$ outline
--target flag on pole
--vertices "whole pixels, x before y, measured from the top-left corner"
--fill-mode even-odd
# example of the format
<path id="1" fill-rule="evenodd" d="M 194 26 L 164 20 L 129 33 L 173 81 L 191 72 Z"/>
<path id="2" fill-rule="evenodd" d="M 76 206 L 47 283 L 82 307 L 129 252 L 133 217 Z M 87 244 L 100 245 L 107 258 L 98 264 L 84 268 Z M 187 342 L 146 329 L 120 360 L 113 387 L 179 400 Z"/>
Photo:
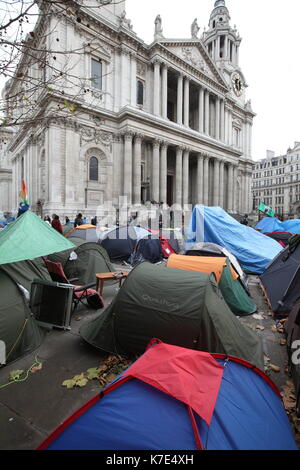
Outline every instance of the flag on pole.
<path id="1" fill-rule="evenodd" d="M 258 210 L 266 215 L 268 215 L 270 217 L 275 217 L 275 213 L 272 209 L 272 208 L 266 205 L 262 202 L 261 202 L 259 207 Z"/>
<path id="2" fill-rule="evenodd" d="M 24 179 L 22 179 L 22 188 L 20 194 L 20 196 L 23 202 L 28 205 L 27 194 L 27 190 L 26 185 Z"/>

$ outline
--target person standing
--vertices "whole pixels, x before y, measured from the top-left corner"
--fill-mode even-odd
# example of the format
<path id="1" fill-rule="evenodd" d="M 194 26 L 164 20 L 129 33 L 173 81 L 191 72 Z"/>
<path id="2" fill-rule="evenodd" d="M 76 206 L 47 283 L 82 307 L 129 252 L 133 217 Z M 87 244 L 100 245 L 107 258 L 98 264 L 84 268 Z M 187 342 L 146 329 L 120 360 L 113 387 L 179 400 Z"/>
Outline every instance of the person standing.
<path id="1" fill-rule="evenodd" d="M 63 234 L 62 225 L 59 219 L 59 216 L 55 214 L 53 214 L 52 217 L 52 227 L 60 233 Z"/>
<path id="2" fill-rule="evenodd" d="M 76 217 L 74 223 L 74 227 L 75 229 L 78 225 L 79 226 L 83 225 L 82 215 L 80 212 Z"/>

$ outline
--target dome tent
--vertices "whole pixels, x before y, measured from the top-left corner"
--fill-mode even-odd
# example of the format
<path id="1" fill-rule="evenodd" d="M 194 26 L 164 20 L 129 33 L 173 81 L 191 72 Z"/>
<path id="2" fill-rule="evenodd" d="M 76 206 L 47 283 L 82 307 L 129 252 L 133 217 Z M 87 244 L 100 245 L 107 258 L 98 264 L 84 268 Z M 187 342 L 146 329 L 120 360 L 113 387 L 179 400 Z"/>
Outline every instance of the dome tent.
<path id="1" fill-rule="evenodd" d="M 141 354 L 150 340 L 154 337 L 171 344 L 202 351 L 223 353 L 242 358 L 263 369 L 263 363 L 261 345 L 257 335 L 241 324 L 227 306 L 221 295 L 213 275 L 168 268 L 164 266 L 145 262 L 136 266 L 129 275 L 111 305 L 99 316 L 90 322 L 83 325 L 80 331 L 82 338 L 90 344 L 108 352 L 120 354 Z"/>
<path id="2" fill-rule="evenodd" d="M 53 254 L 47 257 L 51 262 L 60 262 L 68 279 L 78 279 L 73 283 L 80 285 L 84 285 L 95 282 L 95 273 L 113 272 L 113 269 L 108 256 L 104 248 L 97 243 L 91 242 L 86 242 L 79 238 L 72 238 L 68 239 L 76 246 L 76 248 Z"/>
<path id="3" fill-rule="evenodd" d="M 297 449 L 286 413 L 281 402 L 279 392 L 267 376 L 248 363 L 229 357 L 196 351 L 156 342 L 140 358 L 112 383 L 70 417 L 40 445 L 39 450 L 167 450 L 293 450 Z"/>
<path id="4" fill-rule="evenodd" d="M 221 292 L 227 304 L 233 313 L 237 315 L 250 315 L 257 311 L 257 307 L 244 288 L 243 284 L 239 281 L 239 276 L 231 266 L 229 259 L 224 257 L 207 257 L 179 255 L 171 255 L 167 263 L 167 267 L 206 273 L 214 272 Z"/>
<path id="5" fill-rule="evenodd" d="M 60 250 L 73 249 L 74 245 L 67 240 L 32 212 L 28 210 L 14 222 L 0 233 L 0 287 L 1 295 L 0 318 L 0 339 L 6 343 L 7 362 L 10 362 L 37 348 L 43 339 L 43 331 L 37 324 L 31 313 L 28 300 L 31 284 L 34 279 L 52 281 L 41 257 Z"/>
<path id="6" fill-rule="evenodd" d="M 128 261 L 130 257 L 134 251 L 137 243 L 141 239 L 149 236 L 149 231 L 140 227 L 134 226 L 122 226 L 124 227 L 119 227 L 103 232 L 101 237 L 98 243 L 106 250 L 108 254 L 111 261 Z"/>

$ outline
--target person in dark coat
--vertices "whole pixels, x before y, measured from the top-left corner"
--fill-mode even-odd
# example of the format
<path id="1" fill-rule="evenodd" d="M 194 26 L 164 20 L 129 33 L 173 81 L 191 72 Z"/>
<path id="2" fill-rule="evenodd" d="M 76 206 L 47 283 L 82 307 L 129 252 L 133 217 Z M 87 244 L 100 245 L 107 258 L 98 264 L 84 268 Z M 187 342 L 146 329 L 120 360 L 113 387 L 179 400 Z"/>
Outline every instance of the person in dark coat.
<path id="1" fill-rule="evenodd" d="M 78 226 L 84 225 L 83 224 L 82 214 L 80 212 L 76 217 L 74 223 L 74 228 L 76 228 Z"/>
<path id="2" fill-rule="evenodd" d="M 59 216 L 55 214 L 53 214 L 52 219 L 52 227 L 60 233 L 63 234 L 62 225 L 59 219 Z"/>

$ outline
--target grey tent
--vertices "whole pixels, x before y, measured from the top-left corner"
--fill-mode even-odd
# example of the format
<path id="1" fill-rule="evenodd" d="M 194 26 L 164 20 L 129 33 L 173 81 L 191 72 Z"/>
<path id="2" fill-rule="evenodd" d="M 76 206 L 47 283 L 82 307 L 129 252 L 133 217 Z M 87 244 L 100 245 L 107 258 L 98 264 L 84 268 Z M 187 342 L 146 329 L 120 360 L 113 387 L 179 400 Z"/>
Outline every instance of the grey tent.
<path id="1" fill-rule="evenodd" d="M 30 291 L 31 283 L 34 279 L 51 280 L 41 258 L 36 260 L 24 261 L 8 264 L 0 265 L 0 288 L 1 292 L 0 315 L 0 339 L 6 344 L 6 363 L 9 363 L 26 354 L 35 350 L 41 344 L 44 334 L 42 330 L 34 319 L 30 310 L 27 295 Z"/>
<path id="2" fill-rule="evenodd" d="M 95 274 L 113 271 L 113 269 L 108 256 L 104 248 L 102 248 L 99 244 L 92 242 L 86 242 L 79 238 L 74 238 L 72 237 L 68 239 L 78 248 L 68 250 L 50 255 L 48 259 L 54 262 L 60 262 L 62 265 L 65 273 L 68 278 L 72 279 L 76 278 L 77 280 L 73 284 L 83 285 L 95 282 Z"/>
<path id="3" fill-rule="evenodd" d="M 135 267 L 130 274 L 112 303 L 101 315 L 92 321 L 83 325 L 80 332 L 83 339 L 92 345 L 108 352 L 122 354 L 142 354 L 151 338 L 158 338 L 167 343 L 202 351 L 227 354 L 244 359 L 262 369 L 263 365 L 261 345 L 258 336 L 240 323 L 227 306 L 221 295 L 213 275 L 168 268 L 164 266 L 144 262 Z"/>
<path id="4" fill-rule="evenodd" d="M 294 304 L 300 297 L 299 287 L 300 279 L 300 235 L 296 235 L 290 239 L 286 249 L 281 251 L 274 259 L 263 274 L 259 277 L 267 296 L 273 312 L 278 315 L 288 315 L 292 309 Z"/>

